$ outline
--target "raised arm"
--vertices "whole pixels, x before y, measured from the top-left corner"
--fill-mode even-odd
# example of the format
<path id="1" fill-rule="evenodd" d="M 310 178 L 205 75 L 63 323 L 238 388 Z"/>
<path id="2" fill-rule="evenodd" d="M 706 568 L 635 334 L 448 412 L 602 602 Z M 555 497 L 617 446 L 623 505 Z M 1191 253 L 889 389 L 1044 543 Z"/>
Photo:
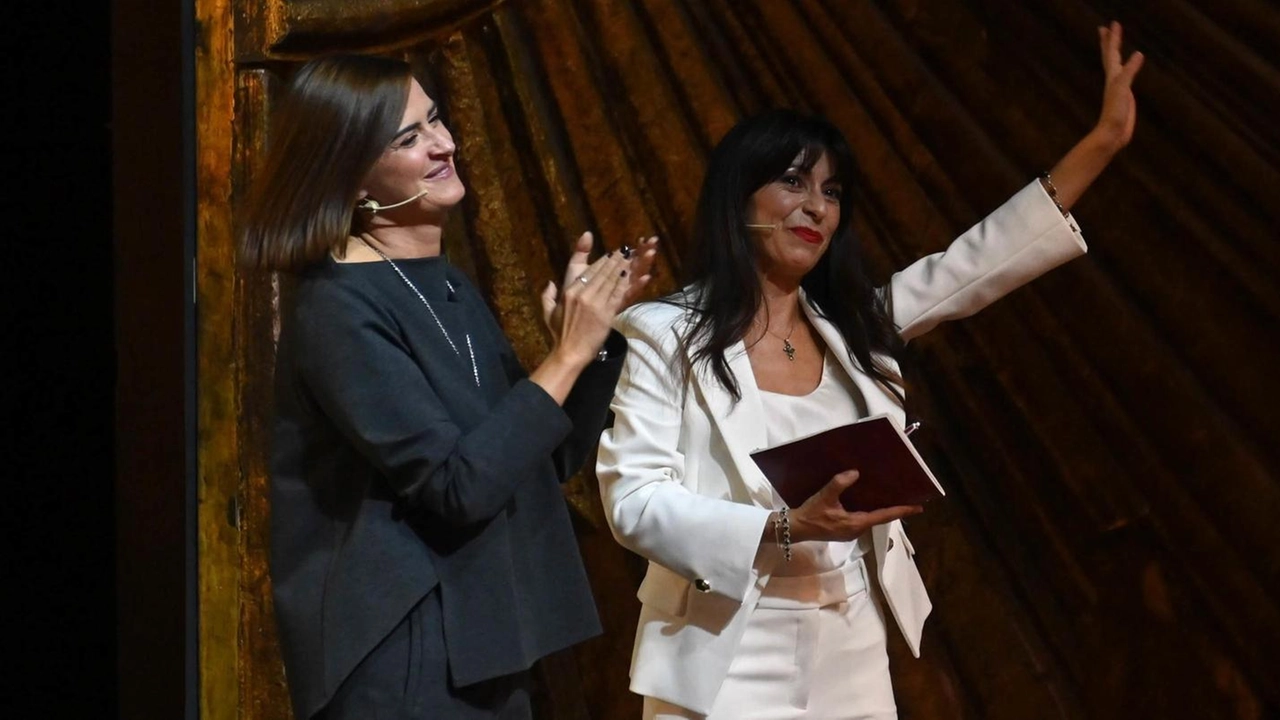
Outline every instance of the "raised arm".
<path id="1" fill-rule="evenodd" d="M 1045 190 L 1056 189 L 1056 199 L 1065 211 L 1069 211 L 1120 150 L 1130 142 L 1134 131 L 1137 111 L 1131 84 L 1145 61 L 1142 52 L 1133 52 L 1126 61 L 1122 61 L 1122 28 L 1119 22 L 1113 22 L 1108 26 L 1098 28 L 1103 66 L 1106 78 L 1100 115 L 1093 129 L 1064 155 L 1050 171 L 1050 177 Z"/>
<path id="2" fill-rule="evenodd" d="M 894 275 L 885 296 L 891 314 L 904 340 L 911 340 L 945 321 L 969 317 L 1013 290 L 1065 262 L 1084 253 L 1086 248 L 1078 227 L 1067 213 L 1132 136 L 1137 109 L 1130 86 L 1143 61 L 1142 53 L 1134 53 L 1126 63 L 1121 61 L 1121 27 L 1115 23 L 1099 30 L 1106 81 L 1099 121 L 1051 170 L 1048 177 L 1032 183 L 950 244 L 946 251 L 927 256 Z"/>

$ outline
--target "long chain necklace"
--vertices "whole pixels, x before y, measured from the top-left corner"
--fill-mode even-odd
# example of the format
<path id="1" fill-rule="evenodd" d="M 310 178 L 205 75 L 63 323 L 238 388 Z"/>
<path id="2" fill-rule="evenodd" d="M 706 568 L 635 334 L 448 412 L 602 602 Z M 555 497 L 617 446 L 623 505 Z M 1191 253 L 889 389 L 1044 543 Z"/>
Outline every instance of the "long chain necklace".
<path id="1" fill-rule="evenodd" d="M 391 258 L 360 236 L 357 236 L 361 243 L 377 254 L 391 266 L 396 273 L 426 307 L 440 331 L 452 349 L 456 356 L 461 357 L 460 351 L 441 321 L 431 304 Z M 470 334 L 466 333 L 465 337 L 475 384 L 480 387 L 478 368 Z M 446 286 L 450 293 L 454 293 L 454 286 L 446 279 Z"/>
<path id="2" fill-rule="evenodd" d="M 790 338 L 794 331 L 796 324 L 794 320 L 785 337 L 780 336 L 770 331 L 767 324 L 764 325 L 765 332 L 776 338 L 783 340 L 783 351 L 786 355 L 789 361 L 794 362 L 796 349 L 790 342 Z"/>

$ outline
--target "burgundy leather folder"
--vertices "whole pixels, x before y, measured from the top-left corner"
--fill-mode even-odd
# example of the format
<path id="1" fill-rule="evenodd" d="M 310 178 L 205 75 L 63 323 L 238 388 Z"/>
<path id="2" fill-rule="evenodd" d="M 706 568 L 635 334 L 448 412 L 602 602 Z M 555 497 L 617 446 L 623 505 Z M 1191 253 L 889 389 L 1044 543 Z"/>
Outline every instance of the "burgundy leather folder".
<path id="1" fill-rule="evenodd" d="M 851 511 L 868 511 L 885 507 L 904 505 L 919 505 L 946 494 L 906 435 L 888 415 L 878 415 L 751 454 L 753 459 L 790 508 L 797 507 L 831 480 L 834 475 L 853 468 L 859 471 L 859 479 L 841 495 L 842 506 Z"/>

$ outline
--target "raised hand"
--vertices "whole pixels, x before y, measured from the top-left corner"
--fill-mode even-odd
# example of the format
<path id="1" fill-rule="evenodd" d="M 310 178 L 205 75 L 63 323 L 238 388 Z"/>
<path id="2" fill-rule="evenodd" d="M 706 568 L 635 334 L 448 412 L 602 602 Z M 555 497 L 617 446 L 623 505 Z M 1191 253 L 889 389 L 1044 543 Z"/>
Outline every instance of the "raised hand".
<path id="1" fill-rule="evenodd" d="M 1142 52 L 1133 52 L 1126 62 L 1122 60 L 1123 29 L 1119 22 L 1114 21 L 1108 26 L 1098 27 L 1102 63 L 1106 78 L 1100 115 L 1095 129 L 1119 149 L 1128 144 L 1132 137 L 1136 121 L 1136 102 L 1132 90 L 1132 82 L 1145 61 Z"/>
<path id="2" fill-rule="evenodd" d="M 1134 79 L 1145 60 L 1141 52 L 1133 52 L 1127 61 L 1121 61 L 1122 29 L 1118 22 L 1113 22 L 1108 26 L 1098 28 L 1102 61 L 1106 77 L 1099 119 L 1093 128 L 1054 165 L 1050 172 L 1059 207 L 1069 211 L 1123 147 L 1129 143 L 1134 133 L 1137 111 L 1132 86 Z"/>
<path id="3" fill-rule="evenodd" d="M 858 480 L 859 474 L 858 470 L 848 470 L 834 476 L 826 485 L 797 508 L 790 512 L 791 538 L 797 542 L 816 540 L 829 541 L 852 541 L 874 526 L 923 512 L 922 506 L 895 506 L 867 512 L 851 512 L 844 509 L 839 500 L 841 494 Z"/>

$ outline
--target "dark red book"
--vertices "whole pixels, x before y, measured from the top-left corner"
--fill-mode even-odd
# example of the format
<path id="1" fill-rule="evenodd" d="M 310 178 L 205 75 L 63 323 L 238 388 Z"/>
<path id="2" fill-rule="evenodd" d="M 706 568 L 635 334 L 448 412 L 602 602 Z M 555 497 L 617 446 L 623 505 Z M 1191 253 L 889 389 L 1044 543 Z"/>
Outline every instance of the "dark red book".
<path id="1" fill-rule="evenodd" d="M 790 508 L 797 507 L 824 486 L 838 473 L 852 469 L 859 470 L 859 479 L 841 495 L 842 506 L 851 511 L 868 511 L 891 506 L 919 505 L 946 494 L 906 435 L 893 419 L 883 414 L 750 454 L 753 459 Z"/>

